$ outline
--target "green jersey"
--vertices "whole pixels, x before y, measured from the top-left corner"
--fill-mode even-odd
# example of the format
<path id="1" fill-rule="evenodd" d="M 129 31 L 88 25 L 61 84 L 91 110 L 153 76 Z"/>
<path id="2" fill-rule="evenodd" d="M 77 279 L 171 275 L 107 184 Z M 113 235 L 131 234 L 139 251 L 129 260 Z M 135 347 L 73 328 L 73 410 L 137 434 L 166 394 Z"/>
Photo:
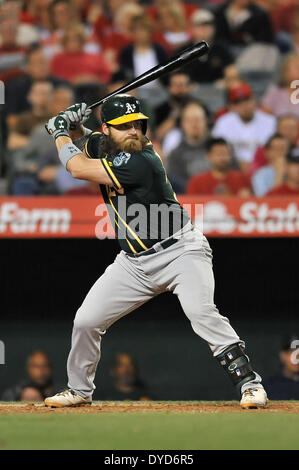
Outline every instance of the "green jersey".
<path id="1" fill-rule="evenodd" d="M 137 253 L 149 249 L 155 244 L 171 236 L 182 228 L 189 220 L 189 216 L 178 201 L 170 183 L 167 178 L 166 172 L 160 157 L 154 149 L 152 144 L 149 140 L 143 151 L 130 154 L 122 151 L 115 155 L 103 155 L 102 147 L 103 135 L 95 131 L 89 138 L 84 149 L 89 157 L 101 159 L 104 168 L 111 179 L 113 185 L 100 185 L 101 190 L 112 224 L 114 228 L 121 248 L 128 253 Z"/>

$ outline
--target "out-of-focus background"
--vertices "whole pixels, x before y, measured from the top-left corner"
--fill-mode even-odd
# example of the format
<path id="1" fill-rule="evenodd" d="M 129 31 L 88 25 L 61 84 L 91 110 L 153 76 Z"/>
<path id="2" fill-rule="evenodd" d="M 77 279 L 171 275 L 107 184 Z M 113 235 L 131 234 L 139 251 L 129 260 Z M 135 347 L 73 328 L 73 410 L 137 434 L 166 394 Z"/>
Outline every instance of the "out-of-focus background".
<path id="1" fill-rule="evenodd" d="M 299 366 L 291 360 L 292 347 L 299 334 L 298 310 L 299 158 L 299 0 L 218 0 L 186 2 L 179 0 L 126 1 L 121 0 L 1 0 L 0 5 L 0 281 L 1 288 L 0 339 L 5 347 L 5 364 L 0 364 L 0 400 L 38 401 L 66 384 L 65 366 L 70 343 L 72 319 L 91 285 L 114 259 L 119 247 L 115 240 L 98 240 L 95 236 L 96 217 L 95 209 L 102 199 L 97 185 L 73 179 L 60 164 L 54 143 L 43 127 L 47 120 L 76 102 L 92 103 L 185 48 L 202 40 L 209 42 L 211 53 L 184 68 L 131 92 L 141 100 L 144 113 L 149 116 L 148 134 L 161 157 L 180 201 L 190 205 L 203 204 L 204 230 L 214 251 L 214 266 L 216 281 L 216 302 L 222 314 L 228 317 L 246 343 L 254 366 L 263 375 L 272 399 L 299 399 Z M 231 385 L 211 355 L 206 344 L 195 336 L 175 297 L 164 293 L 112 327 L 103 340 L 103 358 L 97 375 L 95 399 L 108 399 L 219 400 L 236 398 Z M 84 126 L 100 131 L 98 108 Z"/>

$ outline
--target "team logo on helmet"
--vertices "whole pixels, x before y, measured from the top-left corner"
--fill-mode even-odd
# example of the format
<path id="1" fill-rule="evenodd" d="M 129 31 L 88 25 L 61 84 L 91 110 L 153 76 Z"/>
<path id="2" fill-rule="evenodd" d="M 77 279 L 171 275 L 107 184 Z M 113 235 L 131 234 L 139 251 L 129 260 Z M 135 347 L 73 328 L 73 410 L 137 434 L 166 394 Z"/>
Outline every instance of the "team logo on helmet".
<path id="1" fill-rule="evenodd" d="M 126 103 L 126 114 L 131 114 L 135 112 L 136 106 L 135 104 Z"/>

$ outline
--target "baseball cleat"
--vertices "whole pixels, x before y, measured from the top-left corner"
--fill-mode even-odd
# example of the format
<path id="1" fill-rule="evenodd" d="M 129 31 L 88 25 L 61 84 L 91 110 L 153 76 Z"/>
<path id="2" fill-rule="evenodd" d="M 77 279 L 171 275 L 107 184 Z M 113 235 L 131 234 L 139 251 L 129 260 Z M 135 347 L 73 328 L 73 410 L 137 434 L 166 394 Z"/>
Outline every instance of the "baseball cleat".
<path id="1" fill-rule="evenodd" d="M 268 402 L 267 394 L 263 388 L 252 388 L 245 390 L 243 394 L 240 403 L 240 404 L 243 409 L 252 409 L 263 408 L 267 406 Z"/>
<path id="2" fill-rule="evenodd" d="M 87 399 L 84 398 L 77 394 L 72 390 L 68 389 L 64 391 L 59 393 L 51 397 L 46 398 L 44 402 L 45 406 L 58 408 L 63 407 L 76 407 L 80 406 L 91 405 L 91 398 Z"/>

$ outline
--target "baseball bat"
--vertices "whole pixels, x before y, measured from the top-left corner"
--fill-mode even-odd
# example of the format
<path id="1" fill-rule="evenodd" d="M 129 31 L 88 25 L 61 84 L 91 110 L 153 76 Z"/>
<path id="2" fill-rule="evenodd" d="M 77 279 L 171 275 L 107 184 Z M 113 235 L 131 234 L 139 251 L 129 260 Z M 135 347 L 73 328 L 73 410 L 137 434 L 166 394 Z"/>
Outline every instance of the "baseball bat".
<path id="1" fill-rule="evenodd" d="M 204 41 L 201 42 L 184 50 L 179 54 L 171 58 L 167 61 L 152 68 L 123 86 L 88 107 L 92 109 L 104 103 L 105 101 L 119 93 L 124 93 L 148 83 L 170 72 L 183 66 L 204 55 L 208 52 L 209 48 L 208 44 Z"/>

